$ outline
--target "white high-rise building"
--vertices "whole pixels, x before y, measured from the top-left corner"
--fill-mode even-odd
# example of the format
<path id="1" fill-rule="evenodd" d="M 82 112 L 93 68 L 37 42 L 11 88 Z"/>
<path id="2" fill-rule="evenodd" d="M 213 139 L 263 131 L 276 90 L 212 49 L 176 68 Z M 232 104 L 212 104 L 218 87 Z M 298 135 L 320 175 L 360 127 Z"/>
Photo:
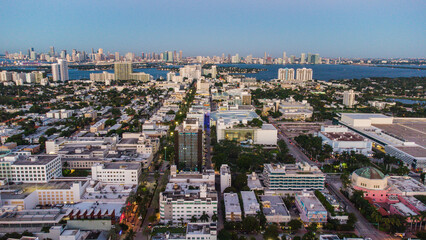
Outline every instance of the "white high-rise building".
<path id="1" fill-rule="evenodd" d="M 290 81 L 294 80 L 294 69 L 290 68 L 291 69 L 287 68 L 280 68 L 278 71 L 278 78 L 279 80 Z"/>
<path id="2" fill-rule="evenodd" d="M 168 72 L 167 75 L 167 81 L 172 81 L 173 79 L 176 75 L 174 72 Z"/>
<path id="3" fill-rule="evenodd" d="M 283 52 L 283 64 L 286 64 L 287 61 L 286 52 Z"/>
<path id="4" fill-rule="evenodd" d="M 52 69 L 52 73 L 53 81 L 60 81 L 59 66 L 57 63 L 55 63 L 51 65 Z"/>
<path id="5" fill-rule="evenodd" d="M 296 80 L 303 81 L 312 80 L 313 78 L 313 73 L 312 69 L 302 68 L 300 70 L 300 68 L 296 70 Z"/>
<path id="6" fill-rule="evenodd" d="M 202 73 L 201 65 L 197 64 L 198 65 L 186 65 L 183 67 L 179 69 L 180 76 L 182 76 L 182 78 L 186 78 L 190 80 L 191 82 L 193 79 L 197 80 L 201 78 L 201 71 Z"/>
<path id="7" fill-rule="evenodd" d="M 355 92 L 352 90 L 348 90 L 350 91 L 344 91 L 343 96 L 343 104 L 349 108 L 352 108 L 354 106 L 355 100 Z"/>
<path id="8" fill-rule="evenodd" d="M 305 64 L 306 62 L 306 58 L 305 53 L 301 53 L 301 57 L 300 64 Z"/>
<path id="9" fill-rule="evenodd" d="M 60 72 L 60 80 L 63 81 L 68 81 L 69 79 L 68 66 L 68 62 L 66 60 L 62 59 L 58 59 L 58 63 Z"/>
<path id="10" fill-rule="evenodd" d="M 220 181 L 221 193 L 223 193 L 225 189 L 231 186 L 231 172 L 230 167 L 226 164 L 222 164 L 220 168 Z"/>
<path id="11" fill-rule="evenodd" d="M 215 65 L 213 65 L 211 70 L 211 74 L 212 78 L 216 78 L 217 74 L 217 66 Z"/>

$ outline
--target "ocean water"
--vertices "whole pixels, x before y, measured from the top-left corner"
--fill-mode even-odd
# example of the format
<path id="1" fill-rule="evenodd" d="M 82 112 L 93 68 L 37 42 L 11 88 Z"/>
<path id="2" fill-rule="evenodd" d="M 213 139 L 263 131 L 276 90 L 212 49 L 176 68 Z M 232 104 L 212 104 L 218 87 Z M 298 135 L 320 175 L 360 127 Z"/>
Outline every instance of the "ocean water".
<path id="1" fill-rule="evenodd" d="M 426 76 L 426 66 L 408 65 L 382 67 L 370 66 L 348 65 L 304 65 L 298 64 L 276 65 L 244 64 L 220 64 L 217 66 L 233 66 L 241 68 L 262 68 L 267 70 L 252 74 L 243 74 L 249 77 L 255 77 L 256 79 L 268 81 L 277 78 L 279 68 L 313 68 L 313 78 L 317 80 L 326 80 L 324 81 L 343 79 L 356 79 L 372 77 L 387 77 L 391 78 L 402 77 L 422 77 Z M 90 73 L 99 73 L 103 71 L 86 71 L 74 69 L 70 69 L 69 72 L 70 79 L 90 79 Z M 154 79 L 161 78 L 166 78 L 167 71 L 162 70 L 158 70 L 155 68 L 147 68 L 143 69 L 134 69 L 134 72 L 144 72 L 152 75 Z M 19 67 L 31 70 L 36 70 L 36 67 Z M 11 70 L 16 69 L 16 67 L 12 67 L 5 70 Z M 111 74 L 114 70 L 108 70 Z"/>
<path id="2" fill-rule="evenodd" d="M 405 68 L 364 66 L 350 65 L 304 65 L 298 64 L 276 65 L 272 65 L 228 64 L 223 64 L 222 66 L 237 66 L 241 68 L 264 68 L 268 71 L 262 71 L 255 74 L 244 74 L 248 77 L 255 77 L 261 80 L 268 80 L 277 78 L 279 68 L 312 68 L 313 70 L 313 78 L 319 80 L 325 80 L 327 81 L 335 79 L 335 80 L 342 79 L 356 79 L 372 77 L 390 77 L 388 78 L 405 77 L 426 76 L 426 70 L 411 69 Z"/>

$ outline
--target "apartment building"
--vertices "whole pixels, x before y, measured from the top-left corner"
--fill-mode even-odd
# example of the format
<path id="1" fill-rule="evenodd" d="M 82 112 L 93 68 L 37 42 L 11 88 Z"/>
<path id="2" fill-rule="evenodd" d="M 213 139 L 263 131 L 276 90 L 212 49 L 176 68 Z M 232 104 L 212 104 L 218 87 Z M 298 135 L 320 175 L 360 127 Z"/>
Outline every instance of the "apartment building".
<path id="1" fill-rule="evenodd" d="M 128 184 L 138 184 L 139 177 L 141 173 L 141 163 L 130 163 L 126 162 L 122 163 L 118 162 L 113 162 L 109 163 L 97 163 L 91 167 L 92 176 L 92 180 L 99 181 L 105 183 Z"/>
<path id="2" fill-rule="evenodd" d="M 208 215 L 210 219 L 213 215 L 217 213 L 217 208 L 218 200 L 216 190 L 208 189 L 206 184 L 197 185 L 193 185 L 182 183 L 168 183 L 164 192 L 160 193 L 159 201 L 160 211 L 160 222 L 165 223 L 171 222 L 176 223 L 185 222 L 189 222 L 193 216 L 199 219 L 204 213 Z"/>
<path id="3" fill-rule="evenodd" d="M 0 174 L 2 178 L 6 178 L 11 181 L 15 182 L 32 183 L 45 183 L 54 178 L 61 177 L 62 175 L 61 160 L 58 155 L 39 155 L 35 156 L 11 155 L 13 156 L 4 157 L 0 164 Z"/>
<path id="4" fill-rule="evenodd" d="M 241 207 L 239 201 L 238 194 L 236 193 L 224 193 L 223 198 L 224 196 L 225 213 L 225 217 L 227 221 L 241 221 L 242 219 L 242 214 Z"/>
<path id="5" fill-rule="evenodd" d="M 325 174 L 321 172 L 319 168 L 315 166 L 312 166 L 307 163 L 299 162 L 295 164 L 265 164 L 263 172 L 264 182 L 265 187 L 271 190 L 302 190 L 307 189 L 316 190 L 320 190 L 324 189 Z"/>
<path id="6" fill-rule="evenodd" d="M 303 191 L 300 195 L 300 193 L 296 194 L 295 198 L 296 206 L 300 212 L 300 216 L 301 220 L 305 223 L 310 223 L 314 222 L 319 223 L 326 223 L 327 221 L 327 211 L 325 208 L 317 198 L 312 192 Z"/>

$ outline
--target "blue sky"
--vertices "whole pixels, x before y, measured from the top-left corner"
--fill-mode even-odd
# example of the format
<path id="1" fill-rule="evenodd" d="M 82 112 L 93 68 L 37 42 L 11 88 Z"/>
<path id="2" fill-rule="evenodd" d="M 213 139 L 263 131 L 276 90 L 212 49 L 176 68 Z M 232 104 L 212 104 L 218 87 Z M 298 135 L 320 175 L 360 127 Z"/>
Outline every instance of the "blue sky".
<path id="1" fill-rule="evenodd" d="M 233 54 L 261 56 L 266 52 L 275 57 L 281 56 L 284 50 L 289 55 L 298 55 L 302 52 L 318 53 L 325 57 L 426 57 L 426 0 L 359 0 L 355 1 L 339 0 L 213 0 L 153 0 L 149 1 L 123 0 L 71 0 L 67 1 L 25 0 L 14 1 L 0 0 L 0 52 L 25 51 L 32 46 L 38 51 L 46 52 L 52 45 L 58 51 L 62 49 L 86 50 L 102 48 L 106 51 L 125 53 L 131 51 L 135 53 L 171 50 L 183 50 L 184 56 Z"/>

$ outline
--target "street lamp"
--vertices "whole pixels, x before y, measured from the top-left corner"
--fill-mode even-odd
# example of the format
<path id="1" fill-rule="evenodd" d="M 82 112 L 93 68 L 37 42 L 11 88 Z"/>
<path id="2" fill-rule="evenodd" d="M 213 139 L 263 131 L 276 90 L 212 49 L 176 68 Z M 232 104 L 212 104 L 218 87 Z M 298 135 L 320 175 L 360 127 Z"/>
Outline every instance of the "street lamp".
<path id="1" fill-rule="evenodd" d="M 165 161 L 167 161 L 167 147 L 164 147 L 165 153 Z"/>

